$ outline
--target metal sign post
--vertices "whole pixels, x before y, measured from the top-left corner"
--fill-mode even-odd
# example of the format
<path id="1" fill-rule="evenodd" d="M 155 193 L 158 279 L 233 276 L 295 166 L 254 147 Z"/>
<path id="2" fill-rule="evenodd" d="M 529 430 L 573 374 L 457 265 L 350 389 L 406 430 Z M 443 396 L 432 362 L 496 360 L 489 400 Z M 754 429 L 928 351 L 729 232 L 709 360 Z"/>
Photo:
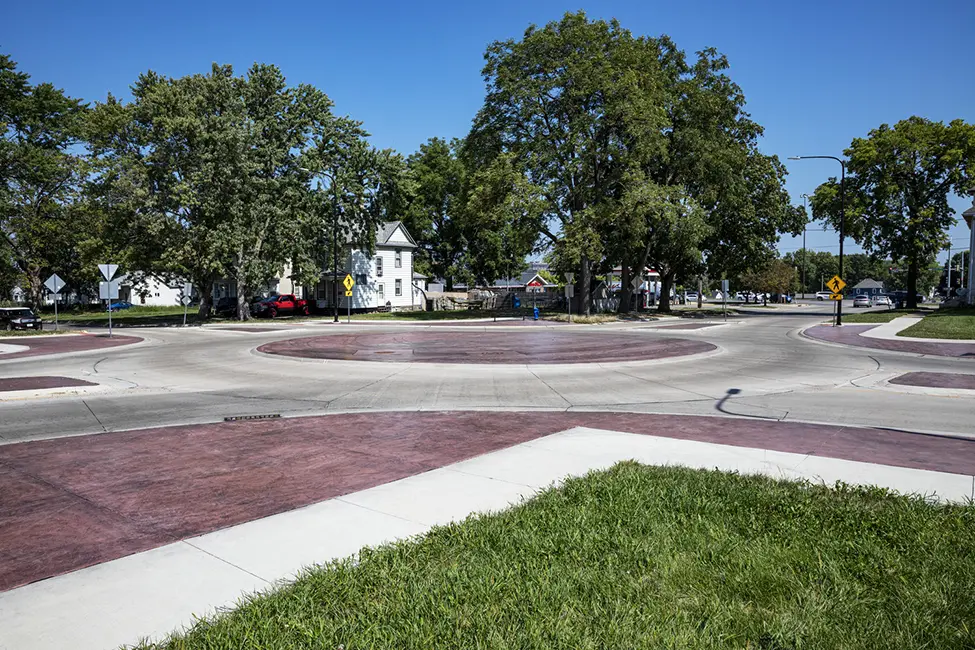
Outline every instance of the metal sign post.
<path id="1" fill-rule="evenodd" d="M 58 306 L 59 292 L 64 288 L 65 284 L 63 280 L 56 274 L 52 274 L 44 283 L 54 296 L 55 325 L 55 329 L 57 332 L 59 327 L 58 318 Z"/>
<path id="2" fill-rule="evenodd" d="M 192 283 L 188 282 L 185 282 L 182 288 L 180 301 L 184 307 L 183 328 L 187 326 L 187 312 L 189 303 L 192 301 Z"/>
<path id="3" fill-rule="evenodd" d="M 103 284 L 107 295 L 109 330 L 109 337 L 112 338 L 112 318 L 111 301 L 118 298 L 117 289 L 117 283 L 114 283 L 116 295 L 112 296 L 112 279 L 117 271 L 119 265 L 107 263 L 105 264 L 99 264 L 98 267 L 106 281 L 105 283 L 100 283 L 100 289 Z"/>
<path id="4" fill-rule="evenodd" d="M 353 287 L 355 286 L 355 282 L 351 274 L 347 274 L 343 281 L 346 290 L 345 295 L 347 298 L 347 323 L 351 324 L 351 306 L 353 294 Z"/>
<path id="5" fill-rule="evenodd" d="M 567 300 L 568 320 L 571 324 L 571 301 L 574 296 L 574 273 L 570 272 L 563 273 L 566 281 L 565 294 Z"/>
<path id="6" fill-rule="evenodd" d="M 112 313 L 111 304 L 113 299 L 118 299 L 118 281 L 99 282 L 99 298 L 106 301 L 108 311 L 109 325 L 109 337 L 112 337 Z"/>
<path id="7" fill-rule="evenodd" d="M 721 283 L 722 288 L 723 308 L 723 312 L 724 320 L 727 320 L 727 297 L 729 290 L 729 282 L 727 279 L 723 279 Z"/>

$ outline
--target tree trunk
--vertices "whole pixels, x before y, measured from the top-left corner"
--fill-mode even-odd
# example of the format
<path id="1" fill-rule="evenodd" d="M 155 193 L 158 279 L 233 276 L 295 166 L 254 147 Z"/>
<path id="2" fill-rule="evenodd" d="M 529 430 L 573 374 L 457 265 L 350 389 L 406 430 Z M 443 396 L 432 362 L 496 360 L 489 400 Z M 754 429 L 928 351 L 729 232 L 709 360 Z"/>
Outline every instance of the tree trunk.
<path id="1" fill-rule="evenodd" d="M 213 302 L 213 282 L 212 278 L 201 282 L 197 279 L 196 284 L 199 290 L 200 300 L 198 311 L 198 317 L 202 322 L 208 319 L 212 310 Z"/>
<path id="2" fill-rule="evenodd" d="M 660 275 L 660 293 L 658 303 L 658 311 L 664 313 L 668 313 L 671 311 L 670 306 L 670 294 L 673 281 L 673 273 L 671 272 Z"/>
<path id="3" fill-rule="evenodd" d="M 590 316 L 592 303 L 591 288 L 591 281 L 589 261 L 587 256 L 583 255 L 580 262 L 580 291 L 582 299 L 582 310 L 585 316 Z"/>
<path id="4" fill-rule="evenodd" d="M 631 298 L 630 281 L 630 268 L 623 266 L 621 274 L 621 279 L 620 302 L 617 310 L 619 314 L 626 314 L 630 312 L 630 302 Z"/>
<path id="5" fill-rule="evenodd" d="M 698 309 L 702 308 L 703 298 L 703 283 L 702 278 L 698 275 L 697 282 L 697 286 L 698 294 L 697 305 Z"/>
<path id="6" fill-rule="evenodd" d="M 34 266 L 30 266 L 27 276 L 29 287 L 29 293 L 33 308 L 39 311 L 43 305 L 44 293 L 44 288 L 40 274 L 40 269 Z"/>
<path id="7" fill-rule="evenodd" d="M 908 262 L 907 285 L 906 305 L 908 309 L 916 309 L 917 304 L 918 263 L 916 257 L 911 257 Z"/>
<path id="8" fill-rule="evenodd" d="M 236 278 L 237 298 L 237 319 L 240 321 L 244 321 L 249 320 L 250 316 L 249 306 L 246 300 L 247 287 L 243 278 L 239 276 Z"/>

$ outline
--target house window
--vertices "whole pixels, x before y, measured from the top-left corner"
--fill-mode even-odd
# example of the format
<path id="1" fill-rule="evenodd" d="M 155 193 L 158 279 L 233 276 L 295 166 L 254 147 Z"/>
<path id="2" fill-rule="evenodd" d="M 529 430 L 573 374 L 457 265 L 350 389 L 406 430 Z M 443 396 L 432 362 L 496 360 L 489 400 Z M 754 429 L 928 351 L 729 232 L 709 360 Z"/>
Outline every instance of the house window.
<path id="1" fill-rule="evenodd" d="M 384 284 L 380 283 L 377 286 L 377 292 L 378 298 L 379 298 L 381 302 L 384 298 Z"/>
<path id="2" fill-rule="evenodd" d="M 394 264 L 395 268 L 402 268 L 402 253 L 400 249 L 395 249 L 395 260 Z"/>
<path id="3" fill-rule="evenodd" d="M 354 280 L 355 278 L 355 283 L 361 285 L 366 284 L 367 280 L 367 275 L 365 274 L 356 274 Z"/>
<path id="4" fill-rule="evenodd" d="M 377 277 L 382 277 L 383 273 L 383 262 L 382 257 L 377 256 L 375 259 L 376 271 Z"/>
<path id="5" fill-rule="evenodd" d="M 397 296 L 401 296 L 402 294 L 402 280 L 400 279 L 396 279 L 395 282 L 395 295 Z"/>

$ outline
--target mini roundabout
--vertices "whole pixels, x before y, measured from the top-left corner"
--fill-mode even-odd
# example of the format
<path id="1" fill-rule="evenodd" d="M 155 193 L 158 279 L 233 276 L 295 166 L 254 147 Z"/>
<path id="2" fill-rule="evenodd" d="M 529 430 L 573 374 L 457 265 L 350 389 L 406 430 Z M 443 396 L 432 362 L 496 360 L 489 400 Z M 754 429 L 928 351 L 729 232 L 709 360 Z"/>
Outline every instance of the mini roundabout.
<path id="1" fill-rule="evenodd" d="M 627 335 L 618 333 L 571 333 L 557 330 L 541 332 L 503 331 L 481 332 L 434 331 L 412 332 L 375 332 L 293 338 L 264 344 L 257 348 L 258 353 L 303 359 L 453 364 L 542 364 L 615 363 L 665 359 L 714 352 L 718 347 L 705 341 L 676 338 L 663 338 Z"/>

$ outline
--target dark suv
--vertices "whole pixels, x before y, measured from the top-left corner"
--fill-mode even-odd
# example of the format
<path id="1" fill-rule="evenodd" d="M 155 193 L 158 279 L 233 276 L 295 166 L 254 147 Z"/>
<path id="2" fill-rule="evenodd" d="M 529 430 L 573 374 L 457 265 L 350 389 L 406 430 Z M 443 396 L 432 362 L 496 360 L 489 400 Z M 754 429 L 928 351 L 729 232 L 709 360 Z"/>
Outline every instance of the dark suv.
<path id="1" fill-rule="evenodd" d="M 13 308 L 0 308 L 0 330 L 4 330 L 8 331 L 33 329 L 38 330 L 42 330 L 42 321 L 33 313 L 31 309 L 24 307 L 17 307 Z"/>

